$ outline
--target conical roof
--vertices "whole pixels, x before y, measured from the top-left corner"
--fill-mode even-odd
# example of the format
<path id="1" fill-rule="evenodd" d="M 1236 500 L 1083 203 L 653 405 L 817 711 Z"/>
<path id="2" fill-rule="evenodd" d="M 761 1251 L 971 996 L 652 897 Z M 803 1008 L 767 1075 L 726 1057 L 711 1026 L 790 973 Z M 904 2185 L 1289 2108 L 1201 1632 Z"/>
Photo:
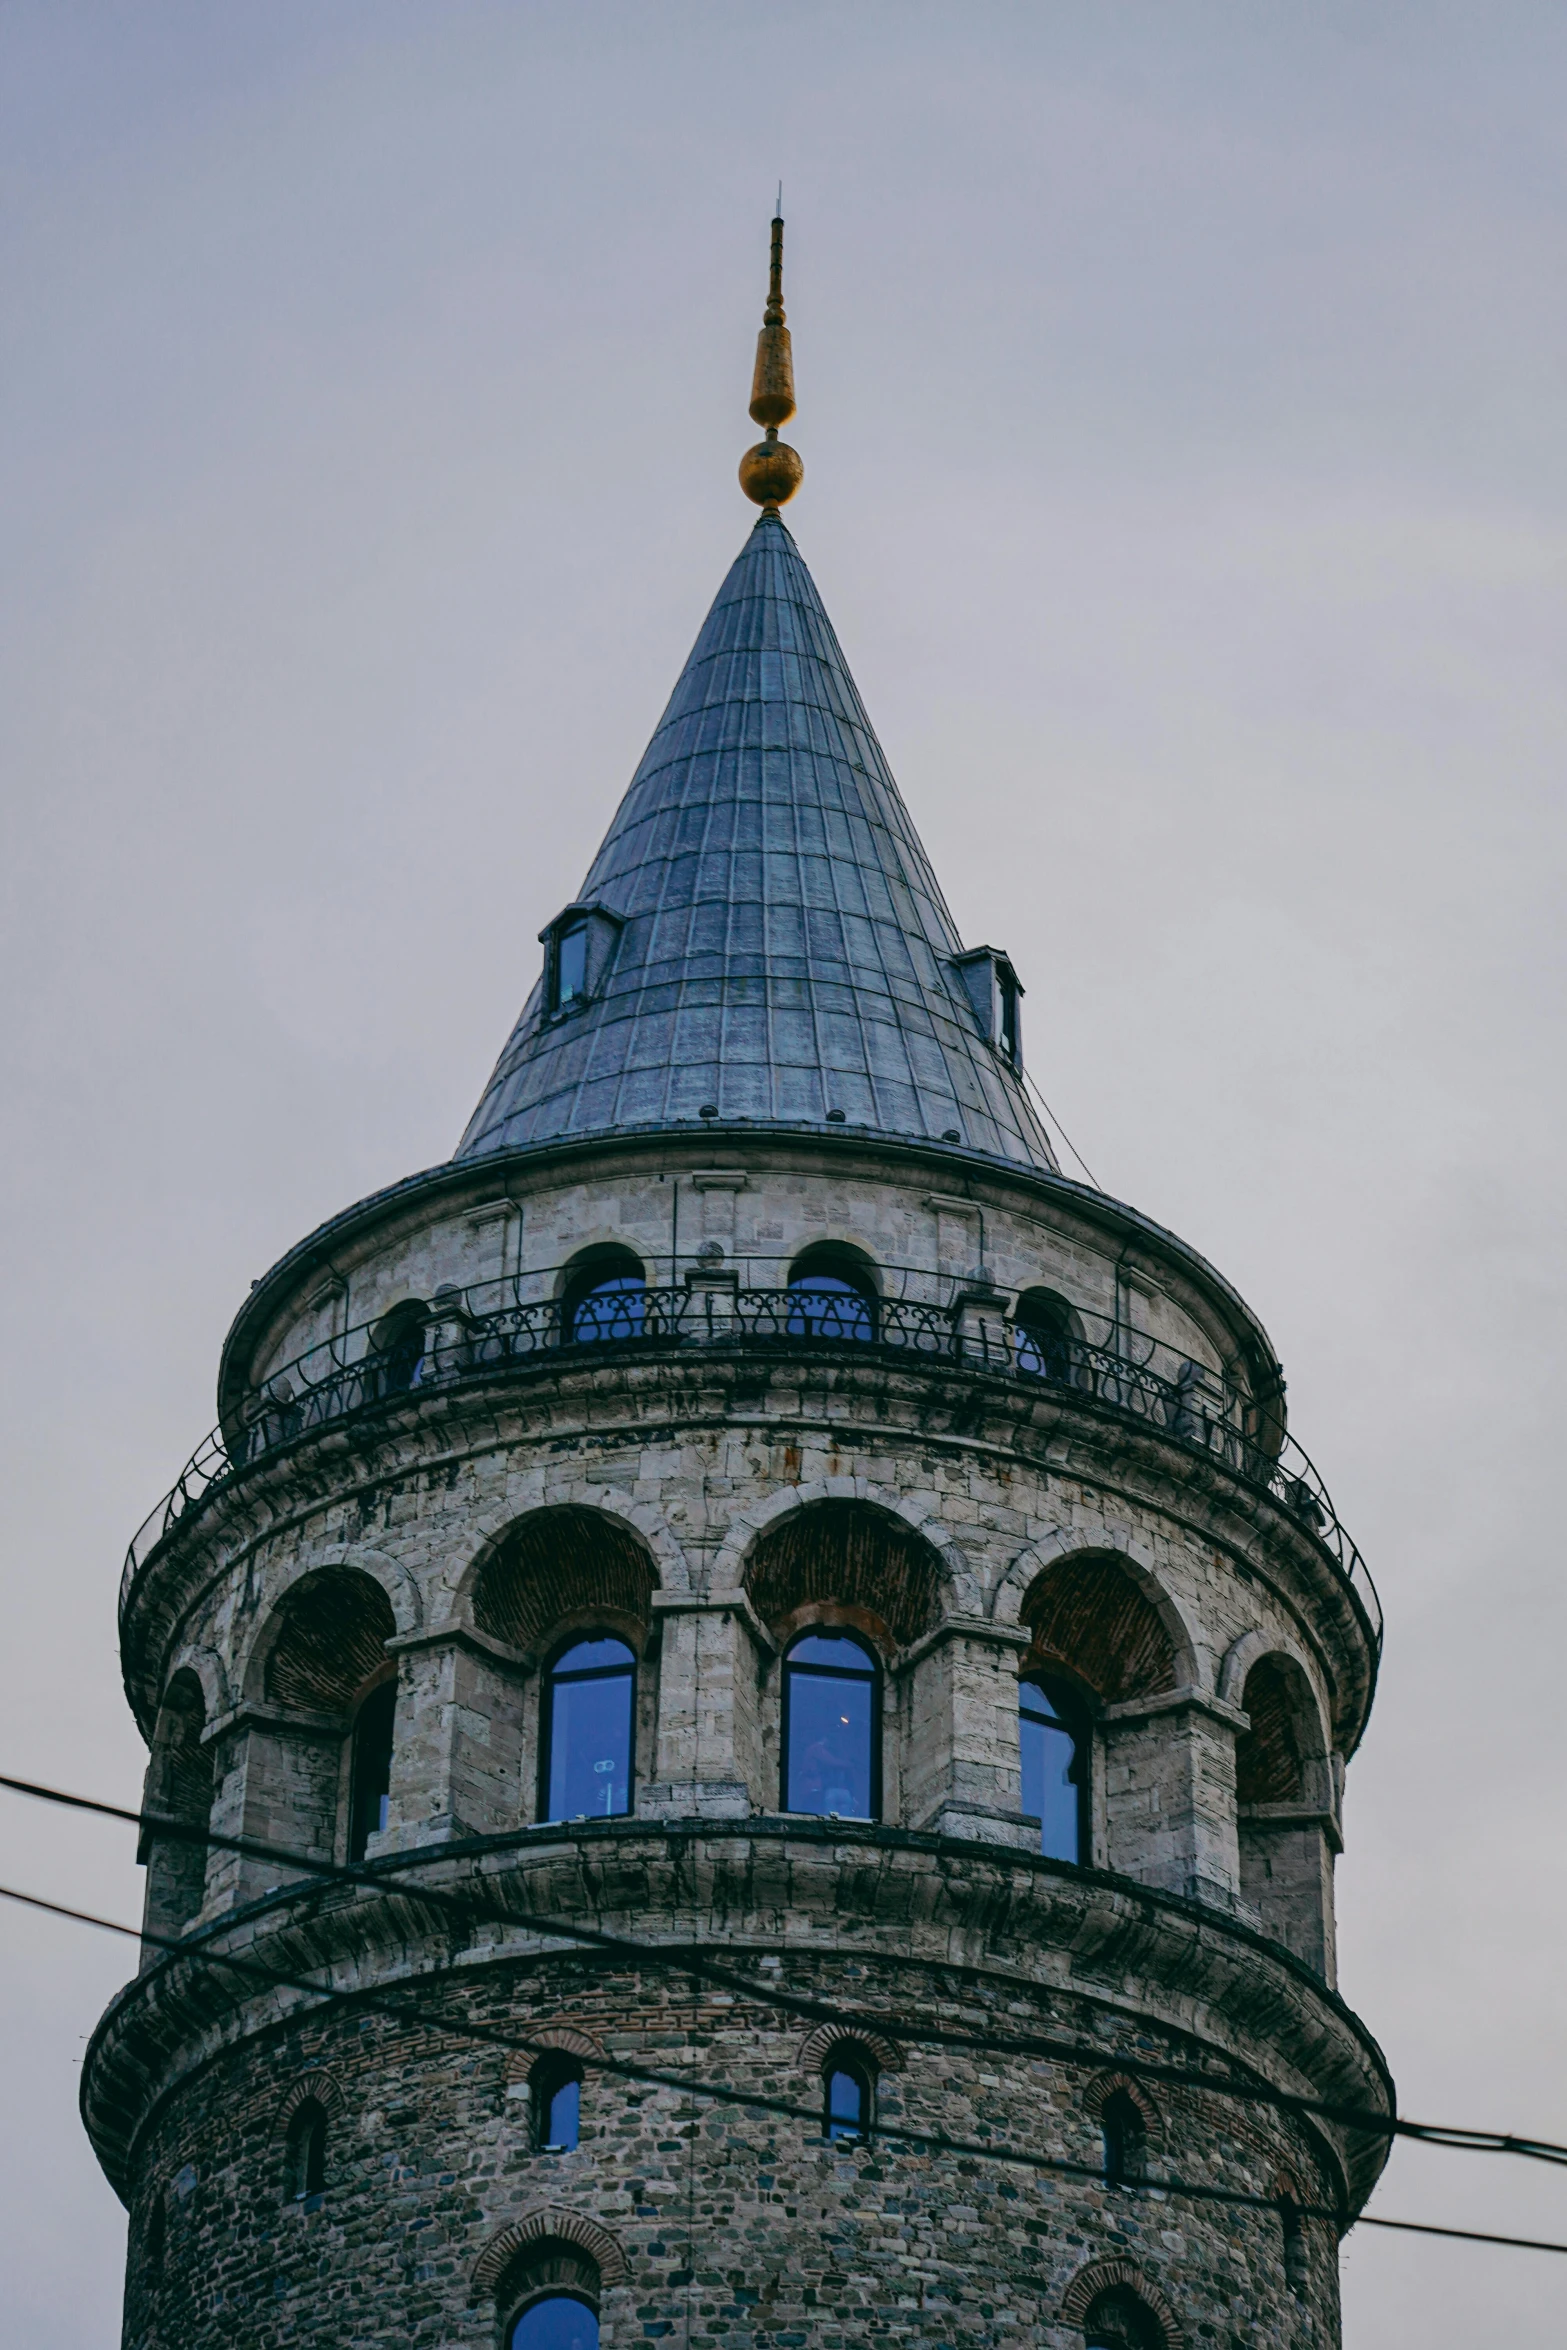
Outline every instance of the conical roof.
<path id="1" fill-rule="evenodd" d="M 1051 1146 L 1008 1059 L 989 1041 L 959 964 L 961 942 L 804 561 L 776 511 L 763 514 L 728 574 L 576 902 L 603 910 L 604 967 L 585 998 L 554 1012 L 540 977 L 457 1150 L 459 1159 L 560 1138 L 696 1124 L 704 1106 L 725 1122 L 797 1128 L 828 1122 L 891 1137 L 948 1142 L 1024 1164 L 1053 1169 Z"/>

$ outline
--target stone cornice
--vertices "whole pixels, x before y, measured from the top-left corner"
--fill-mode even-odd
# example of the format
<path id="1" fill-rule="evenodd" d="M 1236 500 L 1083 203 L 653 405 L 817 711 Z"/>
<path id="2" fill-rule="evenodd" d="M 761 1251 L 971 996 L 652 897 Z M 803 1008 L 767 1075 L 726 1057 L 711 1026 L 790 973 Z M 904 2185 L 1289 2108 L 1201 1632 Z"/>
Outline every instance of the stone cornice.
<path id="1" fill-rule="evenodd" d="M 456 1972 L 466 1996 L 487 1969 L 527 1969 L 566 1953 L 595 1968 L 636 1963 L 552 1936 L 552 1918 L 674 1953 L 697 1943 L 710 1958 L 737 1962 L 760 1951 L 809 1963 L 848 1953 L 904 1979 L 933 1971 L 1074 2000 L 1162 2026 L 1193 2056 L 1222 2061 L 1289 2092 L 1391 2111 L 1392 2083 L 1379 2049 L 1350 2010 L 1305 1964 L 1237 1918 L 1104 1872 L 1073 1869 L 1027 1852 L 911 1830 L 763 1817 L 740 1822 L 630 1820 L 528 1830 L 396 1855 L 385 1891 L 325 1885 L 284 1888 L 191 1936 L 191 1945 L 322 1978 L 350 1999 L 396 1985 L 402 1999 Z M 311 1999 L 200 1965 L 181 1953 L 165 1955 L 119 1994 L 99 2024 L 83 2065 L 82 2114 L 110 2179 L 123 2188 L 142 2132 L 165 2098 L 226 2049 L 314 2008 Z M 454 1891 L 474 1879 L 516 1915 L 513 1930 L 475 1922 L 476 1945 L 454 1957 L 450 1914 L 420 1900 L 418 1876 Z M 1386 2140 L 1312 2125 L 1340 2170 L 1348 2210 L 1358 2210 L 1383 2165 Z M 997 1923 L 1004 1915 L 1006 1960 L 998 1955 Z M 880 1919 L 897 1921 L 884 1944 Z"/>

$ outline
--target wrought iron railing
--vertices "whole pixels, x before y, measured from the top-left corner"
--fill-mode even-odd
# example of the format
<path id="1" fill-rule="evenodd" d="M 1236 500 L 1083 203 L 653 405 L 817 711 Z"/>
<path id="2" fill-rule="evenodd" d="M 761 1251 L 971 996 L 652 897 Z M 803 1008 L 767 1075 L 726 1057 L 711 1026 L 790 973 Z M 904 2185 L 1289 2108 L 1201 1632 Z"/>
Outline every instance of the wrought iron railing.
<path id="1" fill-rule="evenodd" d="M 1013 1323 L 974 1300 L 954 1306 L 777 1288 L 731 1288 L 717 1278 L 591 1297 L 566 1315 L 558 1300 L 524 1300 L 515 1280 L 441 1291 L 422 1318 L 362 1325 L 315 1346 L 270 1376 L 191 1456 L 173 1489 L 148 1517 L 129 1546 L 121 1588 L 122 1611 L 141 1566 L 154 1547 L 216 1487 L 311 1432 L 401 1400 L 553 1355 L 589 1360 L 592 1348 L 620 1354 L 690 1348 L 808 1351 L 855 1349 L 977 1370 L 1045 1385 L 1151 1428 L 1219 1462 L 1235 1476 L 1266 1491 L 1318 1540 L 1355 1596 L 1379 1651 L 1383 1620 L 1375 1586 L 1314 1465 L 1295 1440 L 1264 1419 L 1255 1399 L 1222 1375 L 1140 1332 L 1082 1312 L 1049 1329 Z"/>

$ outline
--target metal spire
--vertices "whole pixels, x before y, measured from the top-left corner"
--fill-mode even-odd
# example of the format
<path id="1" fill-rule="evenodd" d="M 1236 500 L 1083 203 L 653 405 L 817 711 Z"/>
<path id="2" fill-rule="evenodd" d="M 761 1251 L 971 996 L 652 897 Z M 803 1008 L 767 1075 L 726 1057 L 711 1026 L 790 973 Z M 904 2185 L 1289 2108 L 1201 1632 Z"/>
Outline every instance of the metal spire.
<path id="1" fill-rule="evenodd" d="M 754 421 L 766 428 L 765 439 L 746 452 L 740 463 L 739 478 L 744 493 L 767 512 L 774 512 L 796 492 L 803 478 L 803 463 L 795 449 L 779 441 L 777 428 L 793 416 L 796 408 L 790 335 L 785 319 L 782 289 L 783 222 L 780 183 L 778 212 L 772 221 L 769 294 L 758 339 L 749 412 Z"/>

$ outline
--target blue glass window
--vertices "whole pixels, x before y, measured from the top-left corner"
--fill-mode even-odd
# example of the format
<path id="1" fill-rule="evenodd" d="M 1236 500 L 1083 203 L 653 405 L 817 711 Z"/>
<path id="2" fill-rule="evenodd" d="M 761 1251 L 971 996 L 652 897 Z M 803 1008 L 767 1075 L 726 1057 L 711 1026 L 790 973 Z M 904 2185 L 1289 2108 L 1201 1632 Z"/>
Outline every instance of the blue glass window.
<path id="1" fill-rule="evenodd" d="M 824 2134 L 830 2139 L 860 2139 L 869 2136 L 873 2117 L 873 2082 L 867 2067 L 853 2057 L 842 2057 L 825 2074 Z"/>
<path id="2" fill-rule="evenodd" d="M 837 1340 L 869 1341 L 876 1335 L 876 1294 L 868 1277 L 836 1251 L 820 1257 L 813 1251 L 791 1271 L 789 1282 L 790 1308 L 786 1328 L 789 1336 L 805 1335 Z"/>
<path id="3" fill-rule="evenodd" d="M 572 2150 L 579 2143 L 581 2067 L 570 2060 L 550 2058 L 536 2068 L 531 2085 L 534 2111 L 536 2141 L 541 2148 Z"/>
<path id="4" fill-rule="evenodd" d="M 561 1298 L 562 1333 L 569 1342 L 612 1341 L 641 1337 L 645 1326 L 645 1276 L 641 1263 L 628 1251 L 599 1251 L 567 1284 Z"/>
<path id="5" fill-rule="evenodd" d="M 785 1660 L 783 1679 L 784 1809 L 788 1811 L 862 1819 L 879 1817 L 880 1672 L 870 1651 L 851 1635 L 835 1632 L 810 1632 L 793 1643 Z"/>
<path id="6" fill-rule="evenodd" d="M 542 1818 L 549 1820 L 625 1815 L 631 1808 L 635 1660 L 630 1649 L 617 1638 L 601 1637 L 576 1642 L 559 1657 L 546 1678 L 542 1771 Z"/>
<path id="7" fill-rule="evenodd" d="M 369 1837 L 384 1830 L 388 1824 L 390 1779 L 393 1751 L 397 1684 L 393 1678 L 379 1685 L 361 1704 L 354 1724 L 351 1773 L 349 1860 L 356 1863 L 364 1858 Z"/>
<path id="8" fill-rule="evenodd" d="M 1023 1810 L 1041 1818 L 1040 1851 L 1048 1857 L 1080 1864 L 1087 1855 L 1088 1724 L 1069 1694 L 1055 1685 L 1027 1680 L 1019 1686 L 1019 1722 Z"/>
<path id="9" fill-rule="evenodd" d="M 1017 1369 L 1036 1376 L 1062 1381 L 1069 1380 L 1072 1371 L 1074 1334 L 1070 1308 L 1048 1291 L 1027 1291 L 1016 1302 Z"/>
<path id="10" fill-rule="evenodd" d="M 599 2326 L 597 2315 L 586 2303 L 571 2295 L 551 2294 L 531 2302 L 516 2321 L 510 2333 L 509 2350 L 598 2350 Z"/>
<path id="11" fill-rule="evenodd" d="M 579 923 L 558 934 L 555 952 L 555 1008 L 560 1009 L 581 998 L 586 993 L 588 931 L 585 923 Z"/>

